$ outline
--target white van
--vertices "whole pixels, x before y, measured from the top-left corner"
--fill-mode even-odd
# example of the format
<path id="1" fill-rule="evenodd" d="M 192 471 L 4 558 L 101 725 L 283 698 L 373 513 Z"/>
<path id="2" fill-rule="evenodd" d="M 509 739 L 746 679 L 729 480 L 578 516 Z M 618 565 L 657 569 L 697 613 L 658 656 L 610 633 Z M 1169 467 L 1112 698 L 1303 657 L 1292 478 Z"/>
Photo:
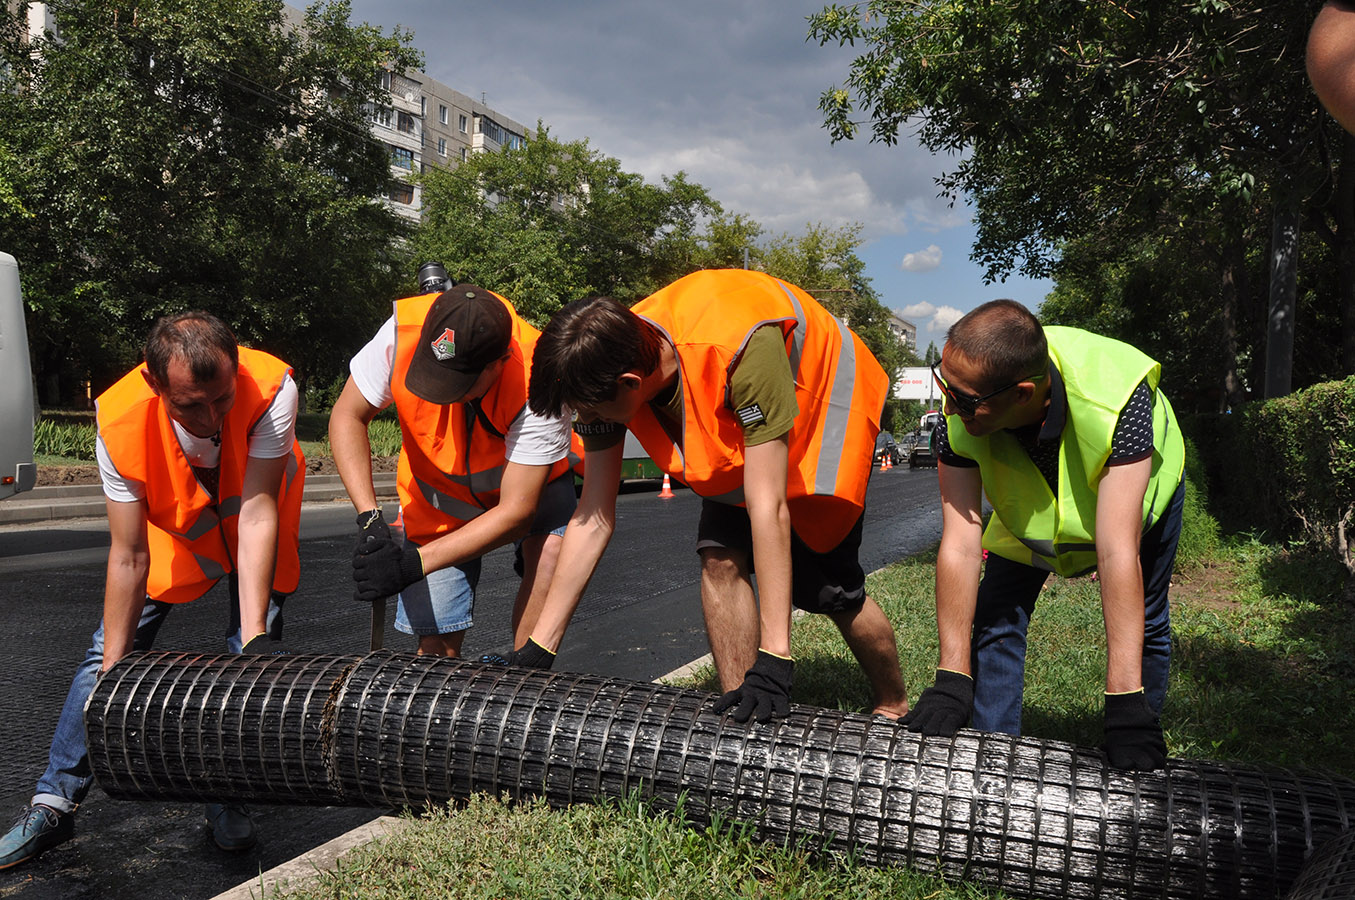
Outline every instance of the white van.
<path id="1" fill-rule="evenodd" d="M 31 489 L 36 482 L 37 470 L 33 460 L 34 406 L 33 387 L 22 297 L 16 260 L 9 254 L 0 252 L 0 500 Z"/>

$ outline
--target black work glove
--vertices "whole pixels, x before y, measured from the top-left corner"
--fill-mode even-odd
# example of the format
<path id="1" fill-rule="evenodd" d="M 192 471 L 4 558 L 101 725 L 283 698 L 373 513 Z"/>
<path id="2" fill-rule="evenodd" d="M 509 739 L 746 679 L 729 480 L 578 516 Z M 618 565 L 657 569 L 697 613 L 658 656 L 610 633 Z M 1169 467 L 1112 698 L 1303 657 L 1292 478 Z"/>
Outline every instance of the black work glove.
<path id="1" fill-rule="evenodd" d="M 713 705 L 712 712 L 719 713 L 732 708 L 731 718 L 738 722 L 746 722 L 752 716 L 760 723 L 765 723 L 774 718 L 783 718 L 788 715 L 794 663 L 792 659 L 780 657 L 759 648 L 755 663 L 748 671 L 741 686 L 722 695 Z"/>
<path id="2" fill-rule="evenodd" d="M 424 575 L 421 558 L 416 547 L 402 548 L 391 539 L 372 541 L 360 547 L 353 557 L 354 578 L 356 585 L 354 596 L 356 600 L 369 602 L 399 593 L 404 588 L 422 579 Z"/>
<path id="3" fill-rule="evenodd" d="M 552 668 L 557 654 L 547 649 L 529 637 L 527 641 L 522 648 L 512 651 L 506 655 L 500 654 L 486 654 L 480 657 L 479 662 L 486 664 L 514 666 L 548 670 Z"/>
<path id="4" fill-rule="evenodd" d="M 1166 746 L 1158 715 L 1149 706 L 1143 689 L 1131 693 L 1119 694 L 1105 693 L 1104 748 L 1111 766 L 1118 769 L 1149 771 L 1166 767 Z"/>
<path id="5" fill-rule="evenodd" d="M 924 690 L 915 705 L 900 721 L 911 731 L 929 735 L 951 737 L 968 722 L 973 710 L 973 679 L 968 675 L 950 670 L 938 668 L 933 686 Z"/>
<path id="6" fill-rule="evenodd" d="M 291 651 L 278 639 L 271 637 L 268 632 L 260 632 L 243 645 L 241 651 L 241 655 L 289 655 Z"/>
<path id="7" fill-rule="evenodd" d="M 361 553 L 368 544 L 391 540 L 391 534 L 388 524 L 384 521 L 382 509 L 378 507 L 358 514 L 356 521 L 358 532 L 354 555 Z"/>

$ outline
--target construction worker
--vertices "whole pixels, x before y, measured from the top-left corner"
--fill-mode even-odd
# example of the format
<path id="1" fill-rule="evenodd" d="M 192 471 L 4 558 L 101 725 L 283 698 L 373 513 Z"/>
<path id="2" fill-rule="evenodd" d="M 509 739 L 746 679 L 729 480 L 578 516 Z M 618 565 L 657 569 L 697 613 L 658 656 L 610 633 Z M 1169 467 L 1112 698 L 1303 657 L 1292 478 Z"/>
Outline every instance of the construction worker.
<path id="1" fill-rule="evenodd" d="M 538 344 L 531 379 L 531 407 L 543 415 L 576 410 L 586 455 L 584 487 L 537 627 L 510 661 L 548 667 L 575 607 L 613 532 L 624 434 L 629 427 L 659 468 L 704 497 L 696 542 L 702 565 L 702 604 L 711 648 L 725 694 L 716 704 L 741 721 L 785 716 L 791 692 L 790 619 L 792 604 L 831 617 L 864 669 L 874 692 L 874 711 L 895 718 L 908 710 L 892 626 L 866 591 L 858 555 L 866 490 L 888 378 L 860 339 L 802 290 L 761 272 L 697 271 L 628 309 L 611 298 L 572 302 L 550 321 Z M 757 595 L 750 579 L 756 561 Z"/>
<path id="2" fill-rule="evenodd" d="M 110 540 L 102 621 L 71 685 L 52 740 L 48 767 L 30 804 L 0 843 L 0 869 L 27 861 L 73 837 L 74 812 L 92 785 L 82 711 L 98 677 L 131 650 L 149 650 L 172 606 L 199 598 L 224 576 L 228 579 L 235 624 L 227 639 L 232 652 L 273 653 L 281 630 L 280 603 L 297 586 L 299 575 L 298 535 L 305 462 L 294 434 L 298 393 L 287 365 L 264 352 L 238 347 L 230 328 L 206 312 L 188 312 L 161 319 L 149 332 L 144 361 L 97 399 L 97 455 L 106 503 Z M 205 814 L 214 840 L 224 850 L 244 850 L 256 843 L 255 828 L 247 810 L 239 805 L 210 803 Z"/>
<path id="3" fill-rule="evenodd" d="M 330 415 L 329 432 L 335 462 L 358 515 L 358 542 L 353 559 L 356 598 L 369 602 L 392 594 L 399 597 L 395 628 L 418 637 L 418 653 L 457 657 L 470 625 L 483 553 L 519 538 L 522 582 L 513 610 L 513 628 L 528 634 L 555 565 L 563 531 L 576 503 L 569 463 L 570 435 L 567 420 L 536 415 L 526 408 L 529 369 L 538 333 L 500 296 L 477 286 L 463 284 L 395 302 L 393 315 L 351 362 L 349 378 Z M 398 473 L 400 521 L 388 524 L 377 502 L 372 481 L 368 425 L 378 412 L 394 402 L 403 438 Z M 441 275 L 426 283 L 441 288 Z"/>
<path id="4" fill-rule="evenodd" d="M 1077 329 L 1042 326 L 1024 306 L 1009 299 L 981 305 L 954 323 L 933 374 L 944 397 L 946 415 L 936 434 L 944 528 L 935 573 L 940 656 L 934 685 L 924 691 L 905 721 L 914 732 L 950 735 L 972 718 L 975 729 L 1020 734 L 1027 627 L 1040 590 L 1051 571 L 1067 577 L 1098 570 L 1108 649 L 1104 710 L 1105 746 L 1112 766 L 1150 770 L 1165 765 L 1166 749 L 1159 718 L 1166 691 L 1171 637 L 1167 594 L 1180 531 L 1183 500 L 1184 443 L 1169 402 L 1158 387 L 1161 366 L 1131 346 Z M 985 495 L 994 509 L 986 531 L 981 523 Z"/>

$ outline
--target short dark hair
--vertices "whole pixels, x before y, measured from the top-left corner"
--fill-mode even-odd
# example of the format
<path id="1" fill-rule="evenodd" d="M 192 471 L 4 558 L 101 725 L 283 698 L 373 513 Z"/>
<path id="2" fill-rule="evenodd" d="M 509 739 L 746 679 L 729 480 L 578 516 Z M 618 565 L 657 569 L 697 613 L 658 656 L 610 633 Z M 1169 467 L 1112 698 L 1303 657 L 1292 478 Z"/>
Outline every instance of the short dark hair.
<path id="1" fill-rule="evenodd" d="M 529 406 L 537 415 L 560 416 L 566 407 L 597 404 L 616 398 L 617 378 L 631 370 L 647 376 L 657 368 L 660 358 L 661 338 L 657 330 L 615 299 L 608 297 L 593 297 L 572 302 L 563 307 L 548 323 L 535 346 L 529 385 Z"/>
<path id="2" fill-rule="evenodd" d="M 981 304 L 952 325 L 948 332 L 946 345 L 978 365 L 987 380 L 988 384 L 973 386 L 980 391 L 1046 373 L 1049 363 L 1047 339 L 1037 318 L 1023 305 L 1012 299 L 998 299 Z"/>
<path id="3" fill-rule="evenodd" d="M 175 359 L 187 365 L 194 382 L 199 384 L 210 381 L 219 374 L 223 358 L 229 362 L 232 371 L 237 370 L 239 358 L 237 341 L 231 329 L 218 318 L 204 311 L 189 311 L 163 317 L 156 322 L 148 335 L 144 350 L 146 365 L 153 378 L 162 386 L 168 386 L 168 368 Z"/>

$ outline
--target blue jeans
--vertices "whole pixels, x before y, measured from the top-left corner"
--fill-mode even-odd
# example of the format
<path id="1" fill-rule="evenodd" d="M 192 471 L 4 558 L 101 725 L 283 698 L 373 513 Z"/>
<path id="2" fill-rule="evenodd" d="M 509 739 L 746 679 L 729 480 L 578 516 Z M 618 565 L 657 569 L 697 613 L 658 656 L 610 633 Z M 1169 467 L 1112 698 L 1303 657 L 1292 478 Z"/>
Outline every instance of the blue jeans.
<path id="1" fill-rule="evenodd" d="M 89 791 L 93 779 L 88 756 L 83 715 L 85 705 L 93 691 L 102 667 L 104 647 L 104 627 L 101 621 L 83 661 L 77 669 L 61 712 L 51 744 L 48 767 L 38 782 L 32 803 L 46 805 L 64 813 L 73 812 Z M 157 634 L 174 604 L 159 602 L 146 598 L 135 633 L 132 649 L 139 652 L 151 649 Z M 240 638 L 238 630 L 226 638 L 229 652 L 240 653 Z M 270 601 L 269 624 L 275 620 L 279 606 Z"/>
<path id="2" fill-rule="evenodd" d="M 1020 735 L 1027 630 L 1038 594 L 1050 573 L 990 554 L 978 592 L 971 649 L 971 663 L 974 680 L 973 728 L 984 731 Z M 1184 498 L 1184 485 L 1178 487 L 1164 514 L 1141 538 L 1140 555 L 1145 597 L 1145 629 L 1142 679 L 1149 705 L 1159 713 L 1165 700 L 1171 650 L 1171 635 L 1168 593 L 1180 533 Z"/>

